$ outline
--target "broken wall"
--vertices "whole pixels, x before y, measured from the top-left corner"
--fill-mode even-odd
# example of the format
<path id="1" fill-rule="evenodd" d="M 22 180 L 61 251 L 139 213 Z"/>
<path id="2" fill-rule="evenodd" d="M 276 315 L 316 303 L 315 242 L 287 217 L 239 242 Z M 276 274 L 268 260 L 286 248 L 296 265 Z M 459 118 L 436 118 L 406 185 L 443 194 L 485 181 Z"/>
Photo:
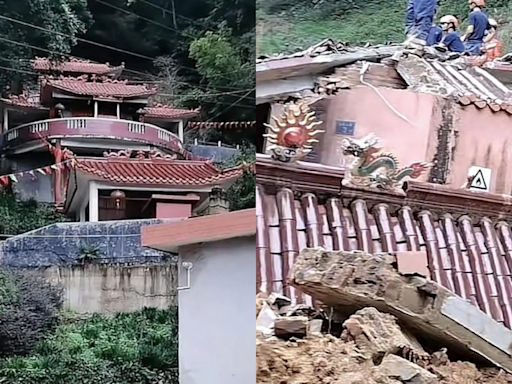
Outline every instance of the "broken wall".
<path id="1" fill-rule="evenodd" d="M 510 194 L 512 190 L 512 169 L 506 165 L 512 163 L 512 152 L 510 148 L 512 144 L 512 116 L 505 112 L 494 112 L 489 108 L 479 109 L 473 106 L 458 107 L 456 121 L 457 136 L 450 175 L 447 182 L 457 187 L 462 185 L 466 180 L 469 167 L 473 165 L 492 169 L 491 192 Z"/>
<path id="2" fill-rule="evenodd" d="M 429 94 L 386 88 L 377 88 L 380 95 L 373 89 L 364 85 L 343 91 L 329 98 L 328 108 L 318 116 L 323 123 L 322 128 L 325 132 L 315 150 L 318 154 L 322 164 L 333 166 L 346 166 L 341 150 L 342 139 L 349 136 L 359 138 L 374 132 L 381 140 L 383 148 L 395 154 L 402 166 L 418 161 L 433 162 L 432 174 L 425 174 L 419 180 L 461 187 L 466 182 L 469 168 L 474 165 L 492 169 L 491 193 L 512 193 L 512 170 L 505 165 L 512 162 L 512 152 L 509 148 L 512 144 L 512 116 L 503 111 L 494 112 L 488 107 L 480 109 L 473 105 L 462 106 L 453 100 Z M 282 110 L 282 104 L 273 104 L 272 115 L 277 116 Z"/>

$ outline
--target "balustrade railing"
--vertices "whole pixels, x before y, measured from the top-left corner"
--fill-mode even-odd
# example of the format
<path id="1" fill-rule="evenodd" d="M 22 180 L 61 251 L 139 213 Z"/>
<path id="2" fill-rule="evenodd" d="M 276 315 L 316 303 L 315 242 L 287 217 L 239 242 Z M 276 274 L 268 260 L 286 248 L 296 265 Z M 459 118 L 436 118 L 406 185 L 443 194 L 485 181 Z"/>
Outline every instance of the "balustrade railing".
<path id="1" fill-rule="evenodd" d="M 39 121 L 18 126 L 7 131 L 5 135 L 7 143 L 17 139 L 23 140 L 27 131 L 30 135 L 26 138 L 31 141 L 33 134 L 43 134 L 43 136 L 62 135 L 73 135 L 73 132 L 80 131 L 80 134 L 95 135 L 111 135 L 130 138 L 130 134 L 135 134 L 132 139 L 140 138 L 146 141 L 176 143 L 181 146 L 179 137 L 175 134 L 157 126 L 151 124 L 125 120 L 86 117 L 81 118 L 62 118 Z M 101 132 L 103 128 L 102 124 L 105 124 L 105 133 Z M 144 134 L 144 138 L 139 136 Z"/>

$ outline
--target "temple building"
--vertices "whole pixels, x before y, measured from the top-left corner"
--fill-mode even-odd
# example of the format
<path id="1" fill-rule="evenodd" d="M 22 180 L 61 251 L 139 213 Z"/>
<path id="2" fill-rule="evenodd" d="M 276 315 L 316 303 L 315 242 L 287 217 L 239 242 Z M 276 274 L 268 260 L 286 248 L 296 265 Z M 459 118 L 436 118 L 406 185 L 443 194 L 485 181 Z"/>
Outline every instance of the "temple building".
<path id="1" fill-rule="evenodd" d="M 156 103 L 152 100 L 159 90 L 155 87 L 119 79 L 125 65 L 99 64 L 76 59 L 61 63 L 54 63 L 45 58 L 38 58 L 33 61 L 33 70 L 39 74 L 39 91 L 17 95 L 4 95 L 0 100 L 2 111 L 2 154 L 0 183 L 10 184 L 21 197 L 54 204 L 73 218 L 82 221 L 127 219 L 189 217 L 204 207 L 211 191 L 218 188 L 226 189 L 243 173 L 242 169 L 221 171 L 210 162 L 193 155 L 183 147 L 184 130 L 189 120 L 199 116 L 200 110 L 186 110 Z"/>

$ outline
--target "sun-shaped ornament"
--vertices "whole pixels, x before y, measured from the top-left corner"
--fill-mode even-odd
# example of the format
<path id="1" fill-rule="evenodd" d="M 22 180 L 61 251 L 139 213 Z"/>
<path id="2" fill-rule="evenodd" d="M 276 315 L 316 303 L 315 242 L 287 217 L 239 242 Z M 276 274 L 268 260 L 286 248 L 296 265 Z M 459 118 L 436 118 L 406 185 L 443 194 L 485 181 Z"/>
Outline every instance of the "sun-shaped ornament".
<path id="1" fill-rule="evenodd" d="M 317 118 L 307 102 L 303 101 L 299 101 L 296 103 L 290 103 L 285 105 L 283 113 L 279 117 L 271 116 L 275 122 L 275 126 L 268 124 L 264 125 L 269 128 L 269 132 L 263 136 L 267 138 L 269 145 L 267 148 L 270 152 L 275 160 L 286 162 L 298 161 L 304 158 L 312 151 L 313 147 L 318 141 L 315 136 L 326 131 L 321 130 L 314 128 L 322 124 Z"/>

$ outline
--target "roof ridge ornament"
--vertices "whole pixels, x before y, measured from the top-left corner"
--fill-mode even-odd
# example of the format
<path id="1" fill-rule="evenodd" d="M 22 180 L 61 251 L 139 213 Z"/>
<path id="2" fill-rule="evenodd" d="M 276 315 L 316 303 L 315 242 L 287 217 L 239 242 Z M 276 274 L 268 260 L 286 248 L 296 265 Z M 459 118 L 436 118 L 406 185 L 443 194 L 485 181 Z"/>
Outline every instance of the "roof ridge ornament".
<path id="1" fill-rule="evenodd" d="M 399 163 L 397 158 L 391 153 L 382 152 L 382 148 L 379 144 L 380 139 L 372 133 L 361 139 L 345 138 L 342 142 L 342 150 L 344 156 L 350 156 L 355 158 L 349 167 L 350 171 L 347 175 L 348 177 L 343 180 L 343 184 L 346 186 L 369 188 L 376 188 L 388 190 L 400 190 L 406 178 L 417 179 L 433 166 L 431 163 L 421 162 L 416 162 L 403 168 L 399 168 Z"/>
<path id="2" fill-rule="evenodd" d="M 317 119 L 315 111 L 312 110 L 310 106 L 314 101 L 301 100 L 285 104 L 282 114 L 279 117 L 271 116 L 276 125 L 264 124 L 270 131 L 264 135 L 270 144 L 267 149 L 270 151 L 273 159 L 282 162 L 295 162 L 304 158 L 312 152 L 314 144 L 319 143 L 315 136 L 326 131 L 315 128 L 324 123 Z"/>
<path id="3" fill-rule="evenodd" d="M 136 151 L 128 150 L 113 151 L 109 152 L 104 152 L 103 155 L 105 158 L 115 160 L 121 159 L 126 160 L 139 160 L 137 161 L 151 160 L 149 161 L 160 160 L 169 161 L 178 159 L 176 154 L 164 154 L 156 150 L 152 150 L 146 151 L 142 150 Z"/>

